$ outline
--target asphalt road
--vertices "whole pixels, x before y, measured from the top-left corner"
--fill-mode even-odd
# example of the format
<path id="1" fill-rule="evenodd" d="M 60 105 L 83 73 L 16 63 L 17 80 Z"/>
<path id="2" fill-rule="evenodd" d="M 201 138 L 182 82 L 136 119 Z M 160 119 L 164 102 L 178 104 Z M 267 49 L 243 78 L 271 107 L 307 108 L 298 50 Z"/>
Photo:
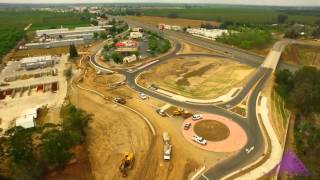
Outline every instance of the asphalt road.
<path id="1" fill-rule="evenodd" d="M 181 45 L 177 43 L 173 52 L 166 56 L 159 58 L 159 61 L 151 65 L 134 72 L 129 72 L 125 70 L 121 70 L 121 73 L 125 74 L 127 83 L 131 88 L 139 92 L 143 92 L 149 96 L 156 98 L 168 103 L 191 110 L 194 112 L 204 112 L 208 113 L 217 114 L 231 119 L 239 124 L 245 131 L 248 137 L 248 141 L 246 146 L 236 155 L 230 159 L 226 160 L 210 169 L 206 171 L 205 175 L 211 179 L 219 179 L 234 171 L 239 169 L 249 164 L 255 160 L 260 157 L 263 152 L 264 148 L 264 141 L 261 134 L 259 125 L 257 122 L 255 112 L 255 103 L 258 95 L 254 96 L 256 94 L 262 89 L 264 82 L 266 82 L 270 75 L 272 71 L 264 68 L 259 68 L 257 72 L 249 81 L 240 93 L 231 101 L 227 103 L 233 106 L 241 102 L 245 96 L 249 93 L 250 90 L 254 90 L 251 97 L 250 95 L 249 112 L 248 118 L 244 118 L 227 110 L 222 107 L 211 105 L 206 105 L 194 104 L 183 102 L 178 101 L 169 97 L 147 89 L 138 86 L 135 82 L 136 77 L 142 72 L 157 65 L 175 57 L 189 56 L 190 55 L 175 55 L 181 49 Z M 250 153 L 250 156 L 245 153 L 244 149 L 251 146 L 255 146 L 255 150 Z M 92 62 L 101 68 L 105 68 L 96 62 L 93 55 Z M 198 56 L 201 54 L 192 54 L 191 56 Z M 215 55 L 206 55 L 209 56 L 217 56 Z M 200 55 L 204 56 L 203 54 Z"/>
<path id="2" fill-rule="evenodd" d="M 193 37 L 192 38 L 185 34 L 181 38 L 181 33 L 170 32 L 163 34 L 166 36 L 174 40 L 178 40 L 192 41 L 192 43 L 197 43 L 197 45 L 208 47 L 210 46 L 216 50 L 226 52 L 223 54 L 232 54 L 233 59 L 239 59 L 237 60 L 255 67 L 259 67 L 255 75 L 251 78 L 239 94 L 232 100 L 220 106 L 218 106 L 207 104 L 195 104 L 178 101 L 162 94 L 160 94 L 151 90 L 143 88 L 136 84 L 135 79 L 140 73 L 146 70 L 177 56 L 190 56 L 188 55 L 175 55 L 181 48 L 181 44 L 177 43 L 173 52 L 166 56 L 159 58 L 159 61 L 151 65 L 133 72 L 129 72 L 125 70 L 118 70 L 126 76 L 127 85 L 138 92 L 142 92 L 150 96 L 180 107 L 192 110 L 194 112 L 203 112 L 217 114 L 231 119 L 239 124 L 245 131 L 248 137 L 248 141 L 246 145 L 239 153 L 228 159 L 207 170 L 204 175 L 210 179 L 219 179 L 248 165 L 263 155 L 265 144 L 256 114 L 256 104 L 259 92 L 262 90 L 272 73 L 272 69 L 260 67 L 259 66 L 265 58 L 260 56 L 244 52 L 244 51 L 229 47 L 221 46 L 210 41 L 210 43 L 206 42 L 206 40 L 200 40 Z M 247 96 L 250 91 L 248 110 L 248 117 L 244 118 L 227 110 L 226 106 L 227 104 L 229 108 L 238 104 Z M 253 146 L 256 148 L 249 154 L 246 153 L 244 149 Z M 96 63 L 94 56 L 93 56 L 92 63 L 101 68 L 105 68 Z M 145 25 L 128 23 L 132 26 L 137 26 L 146 28 Z M 193 54 L 192 56 L 199 56 L 199 54 Z M 155 28 L 151 28 L 151 30 L 155 30 Z M 296 68 L 291 66 L 290 66 L 290 68 Z"/>

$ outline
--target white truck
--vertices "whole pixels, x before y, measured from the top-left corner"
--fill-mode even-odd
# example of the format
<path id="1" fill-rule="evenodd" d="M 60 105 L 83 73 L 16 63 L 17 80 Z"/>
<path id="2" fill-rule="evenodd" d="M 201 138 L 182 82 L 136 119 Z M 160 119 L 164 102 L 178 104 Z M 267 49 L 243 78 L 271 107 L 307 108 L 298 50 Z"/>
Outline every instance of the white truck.
<path id="1" fill-rule="evenodd" d="M 164 132 L 163 135 L 164 146 L 163 159 L 165 160 L 169 160 L 171 159 L 171 155 L 172 145 L 170 143 L 170 137 L 168 133 L 166 132 Z"/>

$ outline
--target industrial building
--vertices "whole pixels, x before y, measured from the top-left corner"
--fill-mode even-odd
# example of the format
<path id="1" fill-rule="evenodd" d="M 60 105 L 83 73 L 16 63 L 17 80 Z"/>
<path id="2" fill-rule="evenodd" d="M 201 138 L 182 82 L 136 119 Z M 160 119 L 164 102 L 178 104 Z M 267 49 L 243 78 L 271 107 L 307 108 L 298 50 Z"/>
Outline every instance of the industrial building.
<path id="1" fill-rule="evenodd" d="M 53 66 L 56 62 L 55 58 L 54 58 L 51 56 L 40 56 L 36 57 L 30 57 L 24 58 L 20 60 L 21 65 L 20 65 L 21 67 L 26 69 L 27 70 L 35 69 L 39 68 L 43 68 L 51 66 Z"/>
<path id="2" fill-rule="evenodd" d="M 205 38 L 209 39 L 214 40 L 218 37 L 223 35 L 224 33 L 228 33 L 228 30 L 220 29 L 212 29 L 196 28 L 188 28 L 186 31 L 190 34 L 194 36 L 196 36 Z"/>
<path id="3" fill-rule="evenodd" d="M 83 38 L 77 38 L 75 39 L 68 39 L 56 40 L 48 42 L 30 43 L 25 44 L 25 45 L 28 49 L 37 48 L 49 48 L 65 46 L 72 45 L 72 44 L 77 45 L 84 44 L 92 42 L 92 40 L 87 40 Z"/>

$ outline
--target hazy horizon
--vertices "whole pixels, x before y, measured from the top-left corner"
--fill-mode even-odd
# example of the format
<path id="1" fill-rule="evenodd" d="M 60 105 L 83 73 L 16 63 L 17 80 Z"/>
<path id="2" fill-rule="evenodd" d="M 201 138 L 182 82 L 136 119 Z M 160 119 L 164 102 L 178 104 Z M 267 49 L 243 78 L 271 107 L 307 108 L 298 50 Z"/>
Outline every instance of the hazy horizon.
<path id="1" fill-rule="evenodd" d="M 177 1 L 173 2 L 170 0 L 161 0 L 163 1 L 155 0 L 116 0 L 118 1 L 110 0 L 53 0 L 49 2 L 45 0 L 0 0 L 0 3 L 15 4 L 69 4 L 92 3 L 169 3 L 173 4 L 184 3 L 207 4 L 213 4 L 246 5 L 254 5 L 277 6 L 320 6 L 320 0 L 297 0 L 293 1 L 289 0 L 261 0 L 258 2 L 255 0 L 196 0 L 198 1 L 192 0 L 175 0 Z"/>

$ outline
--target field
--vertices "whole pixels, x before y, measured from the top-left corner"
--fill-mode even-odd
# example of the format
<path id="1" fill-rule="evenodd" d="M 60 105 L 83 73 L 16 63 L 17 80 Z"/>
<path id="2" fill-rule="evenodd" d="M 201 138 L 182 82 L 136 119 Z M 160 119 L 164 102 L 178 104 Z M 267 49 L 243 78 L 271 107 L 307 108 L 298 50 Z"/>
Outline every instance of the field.
<path id="1" fill-rule="evenodd" d="M 175 19 L 164 17 L 160 17 L 142 16 L 129 16 L 128 19 L 133 20 L 140 21 L 148 24 L 155 25 L 162 23 L 170 25 L 178 25 L 182 27 L 189 27 L 187 26 L 196 27 L 201 27 L 199 26 L 203 23 L 209 23 L 213 25 L 219 25 L 219 23 L 215 21 L 197 20 L 190 19 L 176 18 Z"/>
<path id="2" fill-rule="evenodd" d="M 26 33 L 25 34 L 24 28 L 30 24 L 33 24 L 29 30 L 43 29 L 50 28 L 58 28 L 62 26 L 66 27 L 85 26 L 90 24 L 90 15 L 86 14 L 70 13 L 57 13 L 49 12 L 27 11 L 0 11 L 0 59 L 7 53 L 24 37 Z"/>
<path id="3" fill-rule="evenodd" d="M 287 49 L 282 54 L 282 60 L 292 63 L 300 65 L 309 66 L 315 66 L 320 67 L 320 46 L 312 46 L 306 45 L 292 44 L 294 45 L 289 45 L 285 48 Z"/>
<path id="4" fill-rule="evenodd" d="M 217 6 L 213 7 L 203 8 L 198 7 L 194 8 L 169 9 L 158 9 L 144 10 L 143 13 L 146 16 L 153 16 L 168 17 L 174 13 L 177 18 L 181 18 L 202 20 L 206 20 L 210 21 L 214 20 L 219 21 L 231 21 L 241 23 L 277 23 L 277 16 L 284 13 L 288 14 L 288 21 L 295 21 L 303 23 L 313 23 L 317 20 L 319 16 L 319 12 L 313 11 L 306 13 L 297 10 L 295 11 L 289 11 L 291 12 L 277 10 L 273 8 L 261 7 L 245 7 L 237 6 L 239 7 L 234 6 L 230 7 L 222 6 Z"/>
<path id="5" fill-rule="evenodd" d="M 193 98 L 204 99 L 211 99 L 229 92 L 232 88 L 241 86 L 249 77 L 254 72 L 254 68 L 226 59 L 221 58 L 199 57 L 192 58 L 181 58 L 173 59 L 154 68 L 142 75 L 139 83 L 147 87 L 151 85 L 149 82 L 155 84 L 161 88 L 174 93 Z"/>

